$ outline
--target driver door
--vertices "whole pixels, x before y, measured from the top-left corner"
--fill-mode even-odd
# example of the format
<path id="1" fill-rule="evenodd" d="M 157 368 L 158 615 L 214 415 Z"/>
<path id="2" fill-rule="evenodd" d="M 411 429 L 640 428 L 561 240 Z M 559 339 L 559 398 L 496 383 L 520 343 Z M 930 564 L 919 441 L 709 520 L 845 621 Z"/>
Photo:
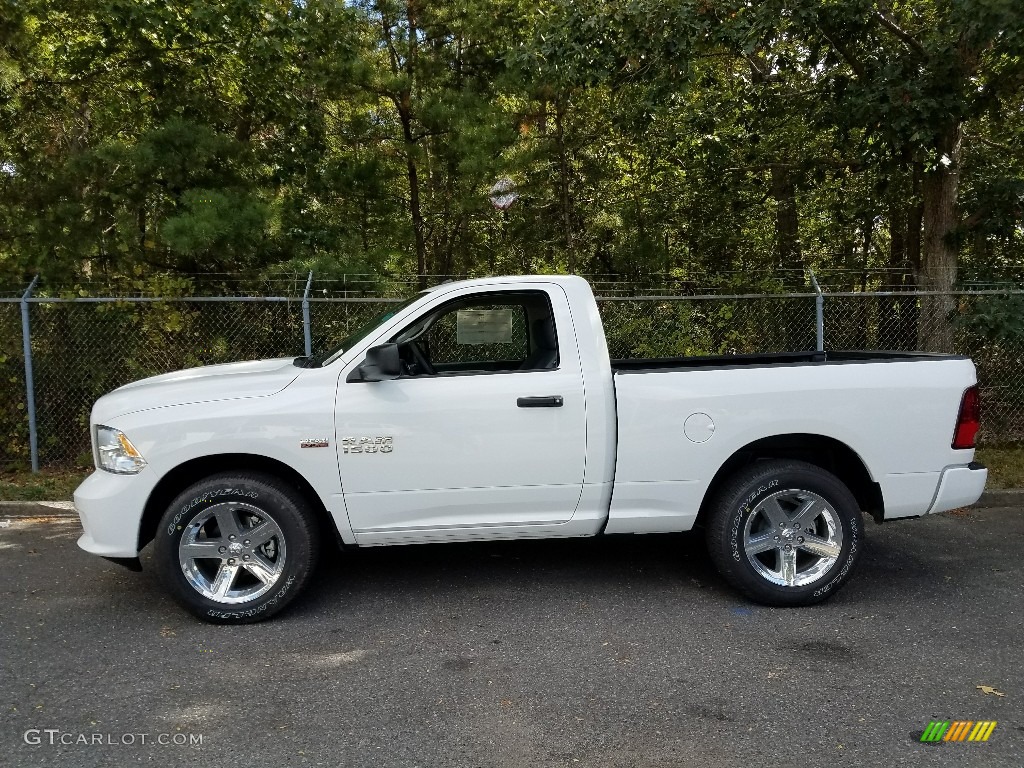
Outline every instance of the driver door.
<path id="1" fill-rule="evenodd" d="M 340 380 L 336 414 L 340 469 L 350 523 L 360 545 L 523 536 L 538 526 L 565 524 L 572 516 L 581 495 L 586 455 L 586 415 L 582 371 L 566 298 L 558 286 L 539 286 L 534 290 L 491 291 L 458 296 L 428 311 L 392 338 L 399 343 L 406 373 L 395 380 L 368 382 Z"/>

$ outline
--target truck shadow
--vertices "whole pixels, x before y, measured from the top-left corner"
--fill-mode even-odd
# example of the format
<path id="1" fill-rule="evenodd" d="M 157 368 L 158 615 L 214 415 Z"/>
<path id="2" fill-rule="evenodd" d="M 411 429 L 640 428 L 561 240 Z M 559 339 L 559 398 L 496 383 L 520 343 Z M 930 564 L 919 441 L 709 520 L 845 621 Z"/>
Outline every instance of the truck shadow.
<path id="1" fill-rule="evenodd" d="M 585 593 L 606 593 L 611 589 L 678 590 L 682 588 L 728 593 L 706 552 L 702 534 L 693 532 L 684 534 L 620 535 L 586 539 L 531 540 L 414 545 L 325 552 L 312 593 L 303 603 L 335 602 L 340 595 L 367 596 L 380 592 L 412 598 L 428 594 L 434 599 L 443 594 L 463 594 L 470 590 L 490 592 L 550 589 L 558 591 L 569 588 Z"/>
<path id="2" fill-rule="evenodd" d="M 317 573 L 302 598 L 287 612 L 293 616 L 331 613 L 346 605 L 374 606 L 395 601 L 420 604 L 483 598 L 506 602 L 525 597 L 555 603 L 569 599 L 597 601 L 671 598 L 672 602 L 706 600 L 717 604 L 754 606 L 725 583 L 708 557 L 702 531 L 674 534 L 616 535 L 593 538 L 429 544 L 339 550 L 332 546 L 325 546 Z M 945 573 L 945 566 L 935 561 L 935 552 L 914 552 L 915 545 L 872 524 L 857 572 L 832 603 L 868 603 L 887 600 L 893 595 L 922 595 L 932 592 Z M 164 594 L 153 573 L 151 550 L 147 549 L 142 559 L 148 575 L 140 585 L 148 600 Z M 124 575 L 116 568 L 104 575 L 118 585 L 104 585 L 110 589 L 123 589 Z"/>
<path id="3" fill-rule="evenodd" d="M 702 595 L 718 602 L 744 600 L 723 581 L 707 554 L 702 531 L 675 534 L 621 535 L 576 539 L 507 541 L 417 545 L 325 551 L 317 577 L 302 605 L 315 608 L 346 600 L 374 599 L 378 595 L 414 600 L 464 596 L 471 593 L 512 596 L 527 590 L 537 595 L 550 592 L 552 597 L 571 591 L 583 595 L 653 595 L 671 593 L 680 598 Z M 841 602 L 874 600 L 879 591 L 908 594 L 933 590 L 937 579 L 942 580 L 942 566 L 934 561 L 934 553 L 914 553 L 913 547 L 873 525 L 856 574 L 841 592 Z"/>

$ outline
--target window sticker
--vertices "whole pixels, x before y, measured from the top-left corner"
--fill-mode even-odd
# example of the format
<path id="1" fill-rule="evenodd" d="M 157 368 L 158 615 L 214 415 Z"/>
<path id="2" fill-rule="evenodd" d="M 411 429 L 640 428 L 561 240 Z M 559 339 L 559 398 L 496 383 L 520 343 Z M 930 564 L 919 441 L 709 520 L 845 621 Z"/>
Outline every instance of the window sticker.
<path id="1" fill-rule="evenodd" d="M 513 315 L 511 307 L 498 309 L 465 309 L 457 311 L 457 344 L 464 345 L 508 344 L 512 342 L 512 325 Z"/>

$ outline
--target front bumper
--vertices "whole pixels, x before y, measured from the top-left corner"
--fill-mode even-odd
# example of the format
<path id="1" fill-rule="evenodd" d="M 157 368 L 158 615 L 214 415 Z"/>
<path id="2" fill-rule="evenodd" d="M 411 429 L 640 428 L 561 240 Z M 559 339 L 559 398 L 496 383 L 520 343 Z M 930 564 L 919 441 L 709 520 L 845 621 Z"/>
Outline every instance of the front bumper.
<path id="1" fill-rule="evenodd" d="M 145 504 L 156 483 L 155 473 L 148 468 L 135 475 L 119 475 L 100 470 L 94 471 L 74 492 L 74 501 L 84 532 L 77 542 L 79 547 L 89 553 L 108 558 L 137 558 L 140 525 Z"/>
<path id="2" fill-rule="evenodd" d="M 928 509 L 928 514 L 933 514 L 971 505 L 977 501 L 983 493 L 988 473 L 987 468 L 980 464 L 972 462 L 969 466 L 949 467 L 943 471 L 932 506 Z"/>

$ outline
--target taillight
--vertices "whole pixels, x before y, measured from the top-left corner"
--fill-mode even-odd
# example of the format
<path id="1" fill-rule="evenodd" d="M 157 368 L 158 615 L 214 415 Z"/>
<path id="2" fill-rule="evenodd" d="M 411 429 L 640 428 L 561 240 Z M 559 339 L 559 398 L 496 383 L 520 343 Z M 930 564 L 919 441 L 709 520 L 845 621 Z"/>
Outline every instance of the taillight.
<path id="1" fill-rule="evenodd" d="M 961 403 L 952 444 L 952 449 L 970 449 L 975 447 L 976 435 L 980 426 L 980 399 L 978 387 L 974 385 L 965 391 Z"/>

